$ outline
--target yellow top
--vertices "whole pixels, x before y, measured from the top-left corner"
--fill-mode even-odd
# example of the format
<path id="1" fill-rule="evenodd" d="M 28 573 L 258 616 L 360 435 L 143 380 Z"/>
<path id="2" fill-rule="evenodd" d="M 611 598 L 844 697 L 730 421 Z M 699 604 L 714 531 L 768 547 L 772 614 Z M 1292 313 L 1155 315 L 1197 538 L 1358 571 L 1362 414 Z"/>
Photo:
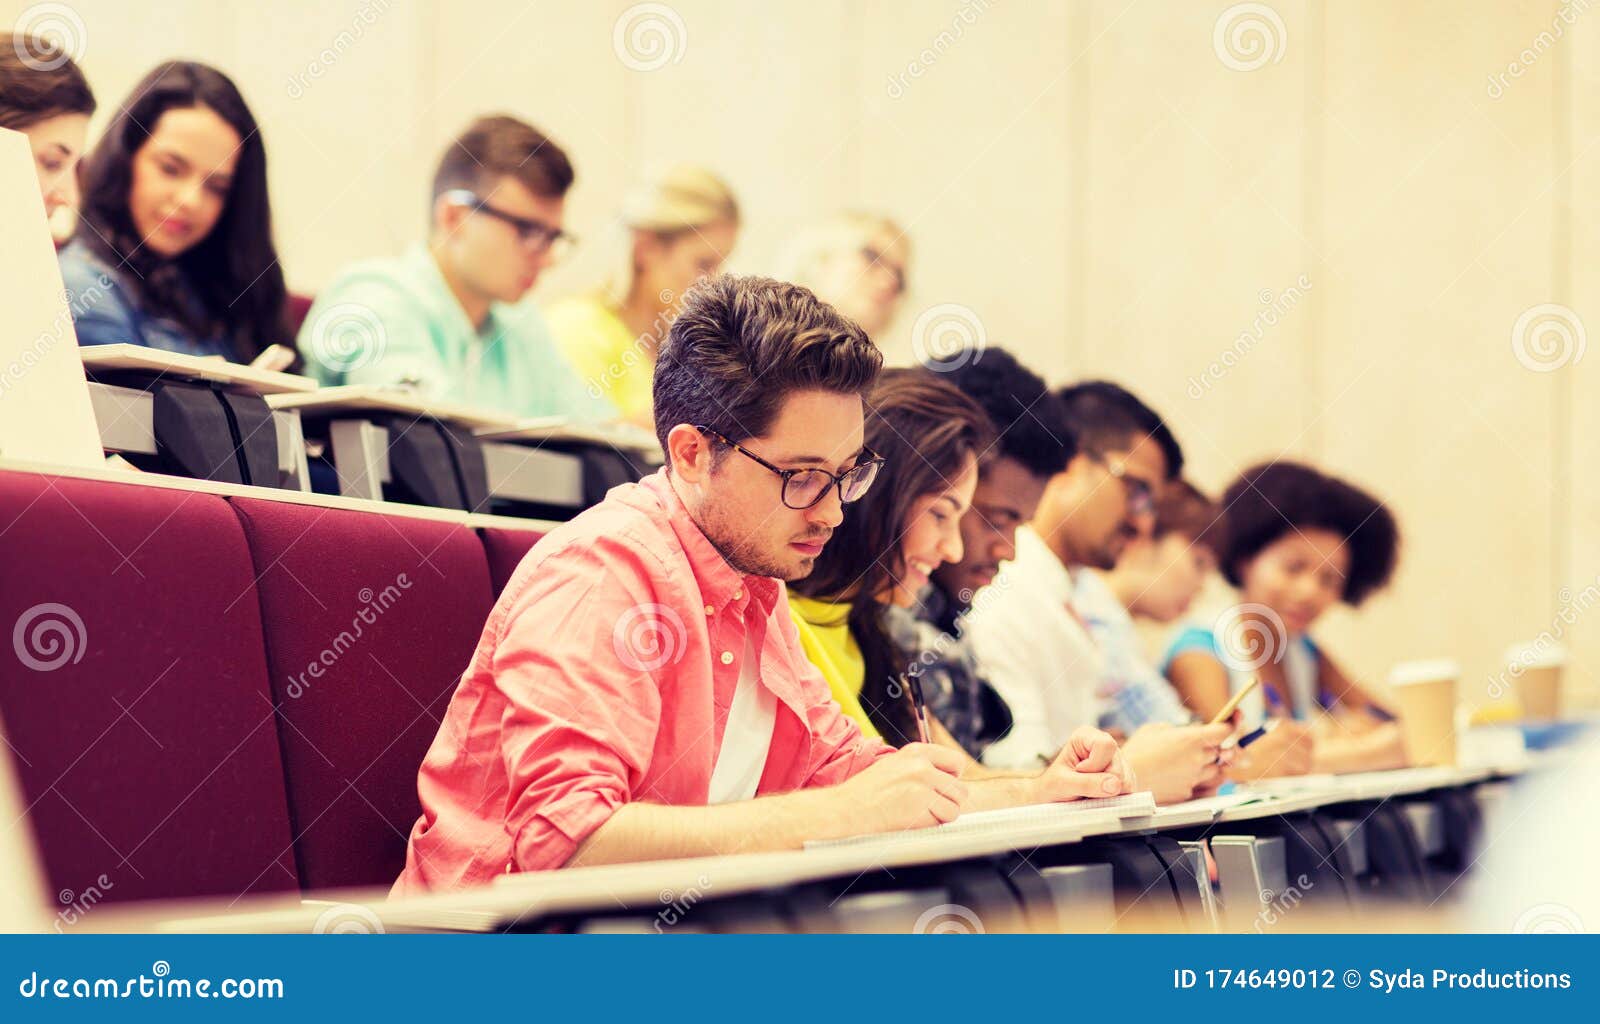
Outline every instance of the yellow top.
<path id="1" fill-rule="evenodd" d="M 613 310 L 596 295 L 580 295 L 561 300 L 547 309 L 545 319 L 560 349 L 590 392 L 610 402 L 624 418 L 637 421 L 649 418 L 652 404 L 653 353 L 638 344 L 638 340 Z"/>
<path id="2" fill-rule="evenodd" d="M 856 722 L 865 736 L 882 739 L 859 701 L 865 675 L 865 660 L 846 622 L 851 606 L 847 603 L 837 603 L 808 598 L 789 592 L 790 607 L 804 653 L 819 670 L 828 683 L 832 694 L 846 715 Z"/>

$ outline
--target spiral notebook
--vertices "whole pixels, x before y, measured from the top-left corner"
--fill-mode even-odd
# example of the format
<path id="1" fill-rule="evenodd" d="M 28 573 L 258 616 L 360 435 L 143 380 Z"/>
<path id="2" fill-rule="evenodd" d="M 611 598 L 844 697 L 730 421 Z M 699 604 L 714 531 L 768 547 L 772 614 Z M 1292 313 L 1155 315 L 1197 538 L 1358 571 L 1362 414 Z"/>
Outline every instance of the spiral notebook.
<path id="1" fill-rule="evenodd" d="M 985 835 L 1000 836 L 1064 825 L 1090 818 L 1133 818 L 1153 815 L 1157 809 L 1151 792 L 1144 791 L 1113 797 L 1085 799 L 1067 802 L 1026 805 L 1012 808 L 964 814 L 952 822 L 926 828 L 862 835 L 839 839 L 806 841 L 805 850 L 827 849 L 864 844 L 914 842 L 943 837 Z"/>

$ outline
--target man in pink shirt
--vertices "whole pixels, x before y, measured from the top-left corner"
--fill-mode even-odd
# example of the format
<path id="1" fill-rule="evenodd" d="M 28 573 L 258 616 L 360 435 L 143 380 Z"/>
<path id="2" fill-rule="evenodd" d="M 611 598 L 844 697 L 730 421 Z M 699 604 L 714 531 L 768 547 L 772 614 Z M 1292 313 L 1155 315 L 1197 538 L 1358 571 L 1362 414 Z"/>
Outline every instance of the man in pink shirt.
<path id="1" fill-rule="evenodd" d="M 624 861 L 798 848 L 804 841 L 939 824 L 969 809 L 1120 793 L 1128 783 L 1114 744 L 1106 734 L 1082 729 L 1054 763 L 1036 776 L 962 782 L 963 758 L 955 750 L 917 743 L 897 751 L 859 733 L 800 649 L 781 581 L 804 577 L 849 504 L 872 484 L 877 460 L 863 445 L 863 398 L 879 372 L 882 356 L 858 327 L 802 288 L 765 279 L 722 276 L 693 291 L 658 354 L 653 387 L 656 427 L 668 467 L 638 484 L 614 488 L 602 503 L 548 534 L 527 555 L 499 598 L 418 777 L 422 814 L 414 826 L 396 896 L 481 884 L 502 873 Z"/>

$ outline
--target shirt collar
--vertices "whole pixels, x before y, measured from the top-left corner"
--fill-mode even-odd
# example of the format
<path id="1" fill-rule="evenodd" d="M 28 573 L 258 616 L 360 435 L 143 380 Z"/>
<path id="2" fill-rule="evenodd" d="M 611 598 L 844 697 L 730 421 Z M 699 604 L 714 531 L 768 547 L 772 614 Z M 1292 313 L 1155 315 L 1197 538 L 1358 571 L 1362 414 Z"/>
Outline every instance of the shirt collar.
<path id="1" fill-rule="evenodd" d="M 1023 526 L 1016 531 L 1016 558 L 1003 571 L 1021 571 L 1049 593 L 1052 598 L 1064 602 L 1072 599 L 1075 588 L 1074 574 L 1057 556 L 1031 526 Z"/>
<path id="2" fill-rule="evenodd" d="M 427 244 L 418 241 L 408 249 L 405 258 L 431 296 L 431 303 L 442 317 L 448 321 L 451 335 L 463 339 L 494 338 L 500 329 L 499 304 L 492 302 L 481 329 L 474 326 L 452 291 Z"/>
<path id="3" fill-rule="evenodd" d="M 770 614 L 782 595 L 782 586 L 776 578 L 741 574 L 730 565 L 705 534 L 683 503 L 669 479 L 666 469 L 662 468 L 641 481 L 639 486 L 655 498 L 662 508 L 678 542 L 687 557 L 709 611 L 719 615 L 733 602 L 741 605 L 753 600 L 764 614 Z"/>
<path id="4" fill-rule="evenodd" d="M 1085 619 L 1111 624 L 1132 626 L 1131 614 L 1123 605 L 1103 573 L 1094 569 L 1084 568 L 1074 574 L 1075 589 L 1073 603 Z"/>

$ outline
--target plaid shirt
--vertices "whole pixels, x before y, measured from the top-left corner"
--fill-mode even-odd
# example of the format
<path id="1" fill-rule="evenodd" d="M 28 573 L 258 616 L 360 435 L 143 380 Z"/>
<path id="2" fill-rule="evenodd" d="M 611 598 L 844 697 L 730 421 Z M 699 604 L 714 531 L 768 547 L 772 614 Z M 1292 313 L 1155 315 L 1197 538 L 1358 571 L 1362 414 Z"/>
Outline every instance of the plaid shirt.
<path id="1" fill-rule="evenodd" d="M 1073 608 L 1100 649 L 1103 659 L 1102 675 L 1095 693 L 1105 704 L 1099 723 L 1102 728 L 1118 730 L 1129 735 L 1143 725 L 1155 722 L 1182 724 L 1189 722 L 1192 716 L 1168 681 L 1146 658 L 1133 620 L 1104 579 L 1094 570 L 1082 570 L 1074 574 Z"/>
<path id="2" fill-rule="evenodd" d="M 1009 710 L 996 692 L 982 679 L 971 646 L 963 636 L 960 615 L 937 586 L 926 587 L 915 610 L 889 606 L 884 620 L 892 641 L 906 657 L 907 674 L 918 677 L 928 710 L 972 757 L 980 759 L 985 748 L 1010 730 L 1012 722 Z"/>

